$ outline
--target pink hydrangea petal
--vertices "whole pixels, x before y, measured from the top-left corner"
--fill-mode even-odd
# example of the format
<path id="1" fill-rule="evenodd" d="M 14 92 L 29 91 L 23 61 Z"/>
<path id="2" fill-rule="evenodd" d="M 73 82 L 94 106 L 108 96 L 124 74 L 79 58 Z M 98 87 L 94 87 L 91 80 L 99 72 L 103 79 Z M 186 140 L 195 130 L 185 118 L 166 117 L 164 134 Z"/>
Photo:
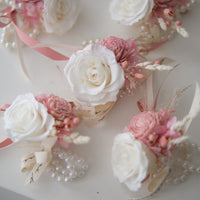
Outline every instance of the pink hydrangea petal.
<path id="1" fill-rule="evenodd" d="M 167 131 L 168 130 L 166 126 L 164 125 L 157 125 L 159 126 L 155 127 L 154 131 L 155 129 L 155 133 L 160 134 L 165 134 Z"/>
<path id="2" fill-rule="evenodd" d="M 177 116 L 176 118 L 175 116 L 171 118 L 167 123 L 167 128 L 171 128 L 171 127 L 177 120 Z"/>

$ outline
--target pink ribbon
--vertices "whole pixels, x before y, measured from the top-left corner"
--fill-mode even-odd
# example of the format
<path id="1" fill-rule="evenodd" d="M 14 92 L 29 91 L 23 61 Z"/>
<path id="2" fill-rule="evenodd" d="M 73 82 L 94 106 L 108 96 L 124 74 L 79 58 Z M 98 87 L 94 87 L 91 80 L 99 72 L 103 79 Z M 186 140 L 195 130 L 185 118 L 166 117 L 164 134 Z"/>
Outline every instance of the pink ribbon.
<path id="1" fill-rule="evenodd" d="M 8 146 L 12 144 L 13 143 L 11 139 L 7 138 L 7 139 L 0 143 L 0 149 Z"/>
<path id="2" fill-rule="evenodd" d="M 33 47 L 35 46 L 39 44 L 40 44 L 40 42 L 34 39 L 29 36 L 24 32 L 17 26 L 16 17 L 17 11 L 15 10 L 11 11 L 11 7 L 9 7 L 0 12 L 5 15 L 1 16 L 0 17 L 7 18 L 9 19 L 9 21 L 8 23 L 4 23 L 0 22 L 0 27 L 2 28 L 6 26 L 10 23 L 13 23 L 14 26 L 17 33 L 17 34 L 21 40 L 22 41 L 28 46 L 32 48 L 36 51 L 45 56 L 53 60 L 58 60 L 60 61 L 69 60 L 69 57 L 65 56 L 66 55 L 61 54 L 54 50 L 48 47 Z"/>

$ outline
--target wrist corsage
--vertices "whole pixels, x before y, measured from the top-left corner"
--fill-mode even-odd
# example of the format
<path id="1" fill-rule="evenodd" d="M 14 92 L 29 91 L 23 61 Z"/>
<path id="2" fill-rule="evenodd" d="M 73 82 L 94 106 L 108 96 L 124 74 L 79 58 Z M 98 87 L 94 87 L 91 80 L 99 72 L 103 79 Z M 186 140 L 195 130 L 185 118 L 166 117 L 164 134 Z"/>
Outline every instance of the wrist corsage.
<path id="1" fill-rule="evenodd" d="M 76 109 L 74 104 L 54 95 L 38 95 L 34 97 L 31 93 L 20 95 L 10 104 L 5 104 L 1 106 L 1 110 L 3 113 L 4 126 L 5 132 L 4 137 L 6 138 L 0 144 L 1 148 L 13 144 L 17 145 L 19 142 L 23 142 L 31 147 L 35 146 L 36 150 L 22 158 L 21 169 L 22 172 L 29 172 L 26 182 L 28 184 L 34 182 L 38 179 L 48 166 L 50 166 L 52 177 L 56 177 L 58 181 L 63 181 L 67 182 L 84 175 L 88 167 L 87 163 L 81 158 L 69 151 L 65 151 L 64 149 L 68 149 L 70 144 L 76 144 L 76 145 L 89 143 L 90 137 L 80 135 L 78 132 L 72 131 L 74 127 L 78 126 L 80 121 L 76 114 Z"/>
<path id="2" fill-rule="evenodd" d="M 141 29 L 140 38 L 145 44 L 164 42 L 172 38 L 174 31 L 178 32 L 183 37 L 187 38 L 189 35 L 183 26 L 180 20 L 180 15 L 187 13 L 195 2 L 196 1 L 190 0 L 129 0 L 131 1 L 123 0 L 112 0 L 110 4 L 110 13 L 112 19 L 119 22 L 124 25 L 130 26 L 135 25 L 141 25 Z"/>
<path id="3" fill-rule="evenodd" d="M 153 104 L 151 91 L 147 91 L 147 102 L 139 100 L 138 105 L 141 113 L 133 117 L 128 127 L 126 127 L 124 133 L 118 134 L 114 139 L 112 150 L 112 165 L 114 176 L 118 179 L 120 183 L 124 183 L 128 188 L 130 190 L 134 192 L 134 199 L 140 199 L 152 195 L 165 181 L 167 177 L 173 178 L 176 183 L 179 179 L 183 181 L 185 176 L 185 169 L 179 165 L 180 169 L 177 168 L 177 163 L 182 163 L 181 159 L 182 157 L 184 163 L 187 156 L 186 149 L 183 151 L 183 145 L 188 138 L 187 131 L 192 121 L 200 111 L 200 92 L 199 85 L 196 83 L 196 90 L 191 108 L 189 112 L 182 120 L 178 121 L 176 116 L 171 116 L 174 112 L 173 107 L 177 99 L 183 91 L 178 91 L 169 104 L 164 108 L 156 109 L 158 95 Z M 179 157 L 176 150 L 180 148 Z M 177 172 L 178 178 L 175 176 L 173 171 Z M 169 177 L 171 173 L 173 176 Z M 180 156 L 181 152 L 183 156 Z"/>
<path id="4" fill-rule="evenodd" d="M 71 91 L 70 93 L 73 98 L 75 103 L 80 109 L 81 116 L 85 119 L 91 122 L 93 120 L 99 121 L 99 120 L 103 119 L 106 114 L 112 107 L 120 96 L 125 92 L 132 94 L 137 87 L 145 80 L 148 78 L 152 71 L 159 70 L 171 70 L 172 67 L 164 64 L 165 60 L 164 58 L 159 61 L 149 62 L 145 60 L 138 48 L 135 41 L 129 40 L 131 39 L 125 40 L 112 36 L 107 38 L 87 45 L 74 53 L 69 59 L 64 69 L 64 75 Z"/>

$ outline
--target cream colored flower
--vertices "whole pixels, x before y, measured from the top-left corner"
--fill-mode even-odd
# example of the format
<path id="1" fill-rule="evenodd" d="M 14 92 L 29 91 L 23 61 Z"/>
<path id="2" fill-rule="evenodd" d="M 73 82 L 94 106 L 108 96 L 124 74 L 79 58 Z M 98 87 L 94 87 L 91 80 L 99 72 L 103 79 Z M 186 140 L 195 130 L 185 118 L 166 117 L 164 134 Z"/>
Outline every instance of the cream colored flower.
<path id="1" fill-rule="evenodd" d="M 20 141 L 20 140 L 24 139 L 32 141 L 39 141 L 47 137 L 50 133 L 54 124 L 54 118 L 50 115 L 47 112 L 47 108 L 42 104 L 36 101 L 33 95 L 31 94 L 26 94 L 24 95 L 19 95 L 5 112 L 4 114 L 5 128 L 7 136 L 14 142 Z"/>
<path id="2" fill-rule="evenodd" d="M 110 50 L 103 46 L 95 44 L 92 44 L 87 46 L 82 50 L 77 51 L 76 53 L 71 56 L 64 70 L 67 80 L 75 97 L 79 102 L 88 104 L 89 106 L 103 105 L 109 102 L 114 102 L 117 100 L 117 96 L 120 90 L 124 83 L 124 74 L 123 70 L 117 62 L 114 53 Z"/>
<path id="3" fill-rule="evenodd" d="M 114 174 L 118 179 L 120 183 L 122 183 L 126 184 L 128 188 L 132 191 L 136 191 L 141 188 L 142 184 L 142 182 L 148 175 L 152 170 L 154 167 L 156 158 L 155 158 L 154 154 L 150 152 L 150 151 L 140 140 L 136 140 L 134 136 L 130 131 L 126 133 L 119 134 L 115 137 L 112 149 L 112 165 Z"/>
<path id="4" fill-rule="evenodd" d="M 126 25 L 132 25 L 140 21 L 141 20 L 148 18 L 151 12 L 154 5 L 154 0 L 112 0 L 111 4 L 110 5 L 110 12 L 112 19 L 118 21 L 123 24 Z"/>
<path id="5" fill-rule="evenodd" d="M 44 0 L 43 22 L 46 32 L 51 33 L 53 33 L 61 35 L 68 31 L 70 29 L 71 29 L 78 17 L 79 13 L 79 0 Z"/>

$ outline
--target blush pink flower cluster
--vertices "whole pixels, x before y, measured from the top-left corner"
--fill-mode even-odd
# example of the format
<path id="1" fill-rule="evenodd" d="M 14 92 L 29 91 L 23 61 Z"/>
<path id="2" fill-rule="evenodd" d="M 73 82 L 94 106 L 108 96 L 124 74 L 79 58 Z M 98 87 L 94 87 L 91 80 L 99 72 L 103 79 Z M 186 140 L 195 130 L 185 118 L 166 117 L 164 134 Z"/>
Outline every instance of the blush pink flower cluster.
<path id="1" fill-rule="evenodd" d="M 40 16 L 44 8 L 44 4 L 43 0 L 34 0 L 30 1 L 24 0 L 17 0 L 16 3 L 21 3 L 22 5 L 22 11 L 20 15 L 24 18 L 23 26 L 26 27 L 28 27 L 30 25 L 34 27 L 37 27 L 37 24 L 40 20 Z"/>
<path id="2" fill-rule="evenodd" d="M 109 37 L 99 42 L 100 45 L 105 46 L 110 50 L 114 52 L 116 59 L 116 61 L 120 64 L 124 71 L 125 76 L 125 84 L 130 90 L 134 90 L 136 85 L 138 84 L 136 83 L 142 80 L 140 79 L 145 79 L 144 75 L 139 73 L 139 69 L 135 67 L 139 62 L 140 57 L 139 56 L 137 48 L 137 46 L 134 41 L 133 41 L 130 39 L 126 40 L 113 36 L 109 36 Z M 131 83 L 134 82 L 134 84 Z"/>
<path id="3" fill-rule="evenodd" d="M 154 0 L 155 5 L 162 8 L 176 8 L 179 4 L 180 1 L 176 0 Z"/>
<path id="4" fill-rule="evenodd" d="M 131 131 L 136 138 L 137 139 L 141 140 L 144 144 L 148 146 L 151 151 L 158 157 L 163 156 L 170 156 L 172 151 L 173 147 L 169 149 L 168 148 L 169 141 L 176 138 L 181 137 L 181 135 L 178 131 L 171 130 L 171 126 L 176 122 L 176 117 L 170 117 L 172 112 L 169 112 L 162 110 L 158 112 L 152 111 L 145 111 L 135 116 L 134 116 L 129 125 L 127 128 L 127 130 Z"/>
<path id="5" fill-rule="evenodd" d="M 126 40 L 119 38 L 118 38 L 114 36 L 109 36 L 109 37 L 105 39 L 100 41 L 99 44 L 103 46 L 105 46 L 110 50 L 114 52 L 116 59 L 116 61 L 122 65 L 124 64 L 122 63 L 126 63 L 126 65 L 132 65 L 137 59 L 137 47 L 134 41 L 130 40 L 131 39 Z"/>
<path id="6" fill-rule="evenodd" d="M 187 0 L 154 0 L 155 5 L 152 11 L 152 18 L 155 18 L 159 17 L 164 19 L 165 20 L 169 20 L 169 18 L 176 20 L 177 16 L 176 17 L 176 12 L 177 8 L 182 7 L 180 6 L 185 6 L 191 1 Z M 167 24 L 169 27 L 170 23 L 170 22 L 168 22 Z"/>
<path id="7" fill-rule="evenodd" d="M 48 96 L 44 94 L 42 94 L 35 97 L 37 101 L 43 104 L 47 107 L 48 113 L 52 115 L 55 118 L 56 122 L 55 126 L 57 133 L 58 137 L 60 135 L 70 135 L 72 127 L 77 126 L 79 126 L 78 125 L 80 121 L 78 117 L 76 116 L 75 111 L 75 106 L 73 102 L 69 102 L 59 97 L 52 94 L 53 95 Z"/>

